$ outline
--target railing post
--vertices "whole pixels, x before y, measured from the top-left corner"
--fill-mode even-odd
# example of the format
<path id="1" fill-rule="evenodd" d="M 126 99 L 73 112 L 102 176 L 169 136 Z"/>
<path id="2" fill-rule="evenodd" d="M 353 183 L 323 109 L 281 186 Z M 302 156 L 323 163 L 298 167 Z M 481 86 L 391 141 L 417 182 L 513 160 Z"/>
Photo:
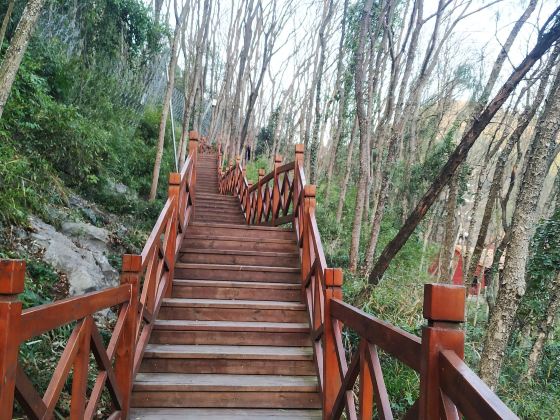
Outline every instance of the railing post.
<path id="1" fill-rule="evenodd" d="M 250 189 L 252 188 L 253 184 L 252 182 L 248 182 L 248 186 L 246 196 L 246 202 L 245 206 L 246 210 L 246 223 L 249 225 L 251 222 L 251 214 L 252 208 L 251 204 Z"/>
<path id="2" fill-rule="evenodd" d="M 245 186 L 246 173 L 246 169 L 247 168 L 243 167 L 241 172 L 241 176 L 239 182 L 239 191 L 238 196 L 240 201 L 244 200 L 243 199 L 243 195 Z"/>
<path id="3" fill-rule="evenodd" d="M 326 268 L 324 273 L 325 279 L 324 319 L 323 330 L 323 360 L 322 385 L 323 407 L 323 420 L 332 419 L 332 410 L 341 386 L 341 380 L 339 370 L 333 324 L 330 312 L 331 299 L 342 299 L 342 286 L 343 276 L 342 269 L 338 268 Z"/>
<path id="4" fill-rule="evenodd" d="M 12 414 L 14 399 L 14 394 L 18 361 L 19 345 L 19 327 L 22 310 L 22 303 L 18 300 L 18 295 L 24 291 L 25 262 L 20 260 L 0 260 L 0 382 L 0 419 L 7 420 L 12 418 Z"/>
<path id="5" fill-rule="evenodd" d="M 180 190 L 181 178 L 179 173 L 174 172 L 169 174 L 168 197 L 174 200 L 174 206 L 175 216 L 171 221 L 172 225 L 170 231 L 171 238 L 168 240 L 165 251 L 167 261 L 169 262 L 169 275 L 168 277 L 169 281 L 166 287 L 165 293 L 165 297 L 171 297 L 172 289 L 172 280 L 174 277 L 174 267 L 177 248 L 183 237 L 178 237 L 180 221 L 185 209 L 182 209 L 182 203 L 180 199 L 182 193 Z"/>
<path id="6" fill-rule="evenodd" d="M 217 164 L 218 177 L 219 191 L 221 193 L 223 193 L 222 178 L 222 148 L 221 143 L 218 143 Z"/>
<path id="7" fill-rule="evenodd" d="M 264 168 L 260 168 L 258 171 L 257 197 L 257 212 L 255 222 L 255 224 L 260 224 L 263 208 L 262 187 L 262 182 L 261 182 L 265 174 L 265 172 Z"/>
<path id="8" fill-rule="evenodd" d="M 278 169 L 282 162 L 282 156 L 276 154 L 274 164 L 273 180 L 272 201 L 272 225 L 275 226 L 277 217 L 279 212 L 280 194 L 280 190 L 278 186 Z"/>
<path id="9" fill-rule="evenodd" d="M 303 220 L 302 220 L 304 228 L 302 232 L 303 237 L 302 240 L 301 268 L 302 280 L 302 298 L 304 303 L 306 299 L 306 293 L 305 282 L 311 269 L 311 250 L 312 244 L 309 237 L 310 237 L 309 227 L 306 220 L 311 210 L 315 208 L 316 204 L 316 185 L 308 184 L 304 186 Z"/>
<path id="10" fill-rule="evenodd" d="M 196 191 L 197 165 L 198 155 L 198 148 L 199 136 L 198 132 L 194 130 L 189 132 L 189 155 L 191 155 L 193 159 L 193 167 L 191 180 L 190 187 L 190 193 L 192 198 L 192 202 L 195 203 Z"/>
<path id="11" fill-rule="evenodd" d="M 304 232 L 303 227 L 304 221 L 299 216 L 299 211 L 295 212 L 298 207 L 298 202 L 301 192 L 299 188 L 301 180 L 299 178 L 299 167 L 303 165 L 304 159 L 304 144 L 296 144 L 295 147 L 294 170 L 293 187 L 292 201 L 293 199 L 292 207 L 294 215 L 294 228 L 298 229 L 297 233 L 296 231 L 298 242 L 300 239 L 300 235 Z"/>
<path id="12" fill-rule="evenodd" d="M 445 284 L 425 284 L 424 289 L 423 316 L 428 322 L 422 329 L 422 341 L 420 379 L 420 393 L 419 418 L 425 420 L 443 418 L 440 385 L 439 353 L 443 350 L 453 350 L 460 358 L 464 358 L 464 330 L 460 327 L 464 319 L 465 295 L 465 288 L 461 286 Z"/>
<path id="13" fill-rule="evenodd" d="M 234 174 L 232 170 L 233 166 L 233 160 L 231 159 L 230 158 L 229 162 L 227 174 L 227 178 L 226 183 L 227 181 L 226 192 L 232 193 L 231 192 L 234 176 Z"/>
<path id="14" fill-rule="evenodd" d="M 117 383 L 121 392 L 123 407 L 121 407 L 122 411 L 122 418 L 128 418 L 131 394 L 134 375 L 134 366 L 137 328 L 138 310 L 139 288 L 142 266 L 142 259 L 140 255 L 124 254 L 122 261 L 122 271 L 120 280 L 121 284 L 127 284 L 131 285 L 131 298 L 127 305 L 121 309 L 126 311 L 122 334 L 117 346 L 114 366 Z"/>
<path id="15" fill-rule="evenodd" d="M 234 180 L 234 196 L 237 196 L 241 191 L 241 177 L 242 173 L 239 169 L 240 167 L 241 157 L 240 155 L 236 155 L 236 160 L 234 172 L 235 175 Z"/>

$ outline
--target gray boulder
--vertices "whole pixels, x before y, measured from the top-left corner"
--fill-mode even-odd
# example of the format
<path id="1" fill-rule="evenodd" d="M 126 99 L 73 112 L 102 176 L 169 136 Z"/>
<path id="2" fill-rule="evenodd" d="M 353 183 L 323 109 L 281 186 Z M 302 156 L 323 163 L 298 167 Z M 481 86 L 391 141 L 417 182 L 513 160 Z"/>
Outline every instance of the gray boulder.
<path id="1" fill-rule="evenodd" d="M 31 218 L 30 222 L 34 231 L 31 235 L 34 244 L 44 250 L 44 260 L 60 271 L 67 275 L 70 287 L 69 295 L 77 295 L 117 285 L 118 281 L 118 273 L 110 264 L 106 256 L 110 235 L 106 230 L 84 223 L 63 223 L 62 233 L 57 231 L 54 227 L 36 218 Z"/>

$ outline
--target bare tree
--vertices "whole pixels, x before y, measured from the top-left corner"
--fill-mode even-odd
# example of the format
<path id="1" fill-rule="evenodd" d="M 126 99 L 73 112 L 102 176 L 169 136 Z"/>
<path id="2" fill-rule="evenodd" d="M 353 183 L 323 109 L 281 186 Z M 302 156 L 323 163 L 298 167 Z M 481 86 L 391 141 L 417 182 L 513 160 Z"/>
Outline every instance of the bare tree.
<path id="1" fill-rule="evenodd" d="M 11 18 L 15 3 L 15 0 L 10 0 L 7 7 L 6 13 L 2 22 L 2 25 L 0 29 L 0 47 L 2 46 L 7 29 L 9 23 Z"/>
<path id="2" fill-rule="evenodd" d="M 377 284 L 379 280 L 387 269 L 390 262 L 406 242 L 426 213 L 433 204 L 442 190 L 458 167 L 465 159 L 469 151 L 487 125 L 525 75 L 531 68 L 548 50 L 560 37 L 560 9 L 556 9 L 547 20 L 540 32 L 536 45 L 528 54 L 519 66 L 515 68 L 502 87 L 493 99 L 479 115 L 475 118 L 473 123 L 464 134 L 460 142 L 440 172 L 419 202 L 397 234 L 386 246 L 369 275 L 369 284 Z"/>
<path id="3" fill-rule="evenodd" d="M 174 86 L 175 76 L 175 71 L 178 59 L 178 49 L 181 36 L 181 31 L 188 14 L 189 8 L 187 3 L 182 8 L 180 16 L 177 10 L 177 0 L 174 0 L 176 25 L 171 43 L 170 60 L 168 68 L 168 79 L 162 107 L 162 113 L 160 121 L 158 136 L 158 140 L 152 178 L 149 200 L 152 201 L 156 199 L 161 164 L 164 147 L 166 126 L 169 113 L 170 102 Z"/>
<path id="4" fill-rule="evenodd" d="M 484 348 L 481 359 L 480 368 L 481 378 L 492 388 L 496 388 L 502 363 L 504 351 L 510 335 L 520 299 L 524 295 L 526 287 L 525 272 L 528 255 L 529 245 L 537 212 L 537 206 L 548 168 L 546 164 L 555 144 L 556 135 L 560 129 L 560 66 L 557 66 L 555 77 L 546 101 L 544 110 L 537 124 L 526 162 L 526 167 L 521 183 L 512 220 L 511 235 L 504 264 L 503 279 L 497 294 L 496 303 L 489 320 L 484 342 Z"/>
<path id="5" fill-rule="evenodd" d="M 366 37 L 373 4 L 373 0 L 366 0 L 361 14 L 358 39 L 358 43 L 355 54 L 355 81 L 356 113 L 359 127 L 360 145 L 360 169 L 353 227 L 350 252 L 350 270 L 354 271 L 357 269 L 359 245 L 361 230 L 363 210 L 367 185 L 369 148 L 368 127 L 369 123 L 366 113 L 364 95 L 364 53 L 366 42 Z"/>
<path id="6" fill-rule="evenodd" d="M 45 0 L 29 0 L 24 9 L 22 15 L 0 66 L 0 118 L 1 118 L 14 81 L 31 36 L 35 25 Z"/>

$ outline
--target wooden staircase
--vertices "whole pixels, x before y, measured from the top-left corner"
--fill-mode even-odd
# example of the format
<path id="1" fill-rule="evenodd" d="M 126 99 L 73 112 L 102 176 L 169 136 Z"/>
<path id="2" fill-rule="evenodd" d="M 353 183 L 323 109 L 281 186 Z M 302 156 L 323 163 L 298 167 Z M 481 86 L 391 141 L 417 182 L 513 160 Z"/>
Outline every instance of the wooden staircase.
<path id="1" fill-rule="evenodd" d="M 200 155 L 198 160 L 194 222 L 188 226 L 175 267 L 171 297 L 164 299 L 133 385 L 130 419 L 180 418 L 185 419 L 266 419 L 270 418 L 321 419 L 321 400 L 311 344 L 306 306 L 302 301 L 300 262 L 294 231 L 281 228 L 247 225 L 237 198 L 218 194 L 217 155 Z"/>

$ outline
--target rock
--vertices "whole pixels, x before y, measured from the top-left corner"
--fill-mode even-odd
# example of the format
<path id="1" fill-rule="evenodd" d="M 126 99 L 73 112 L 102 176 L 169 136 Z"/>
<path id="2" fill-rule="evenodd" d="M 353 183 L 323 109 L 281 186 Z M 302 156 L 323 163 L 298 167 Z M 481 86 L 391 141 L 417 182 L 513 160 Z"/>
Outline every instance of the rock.
<path id="1" fill-rule="evenodd" d="M 121 183 L 116 183 L 114 187 L 114 189 L 117 193 L 122 194 L 127 194 L 129 191 L 128 187 L 125 185 Z"/>
<path id="2" fill-rule="evenodd" d="M 95 212 L 92 209 L 88 208 L 80 208 L 81 213 L 90 221 L 95 224 L 99 223 L 98 222 L 97 216 Z"/>
<path id="3" fill-rule="evenodd" d="M 80 247 L 93 251 L 104 253 L 108 253 L 108 248 L 107 246 L 110 241 L 110 233 L 105 229 L 94 226 L 90 224 L 79 222 L 66 222 L 62 224 L 62 232 L 67 235 L 70 236 L 77 241 Z"/>
<path id="4" fill-rule="evenodd" d="M 97 208 L 94 204 L 89 202 L 81 197 L 73 194 L 69 196 L 68 203 L 70 206 L 79 210 L 85 218 L 86 218 L 92 223 L 96 225 L 101 222 L 102 223 L 107 223 L 109 217 L 104 212 Z"/>
<path id="5" fill-rule="evenodd" d="M 70 295 L 77 295 L 117 285 L 118 281 L 118 273 L 109 263 L 104 253 L 107 249 L 109 235 L 107 231 L 84 223 L 66 223 L 63 231 L 69 233 L 70 237 L 58 231 L 52 226 L 36 218 L 31 218 L 30 223 L 35 232 L 30 235 L 36 246 L 44 249 L 43 259 L 56 269 L 66 274 L 68 278 Z M 76 243 L 70 238 L 74 238 Z"/>

